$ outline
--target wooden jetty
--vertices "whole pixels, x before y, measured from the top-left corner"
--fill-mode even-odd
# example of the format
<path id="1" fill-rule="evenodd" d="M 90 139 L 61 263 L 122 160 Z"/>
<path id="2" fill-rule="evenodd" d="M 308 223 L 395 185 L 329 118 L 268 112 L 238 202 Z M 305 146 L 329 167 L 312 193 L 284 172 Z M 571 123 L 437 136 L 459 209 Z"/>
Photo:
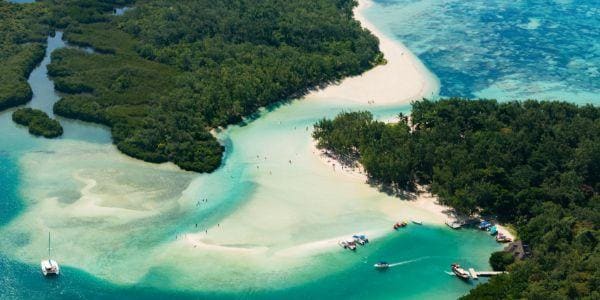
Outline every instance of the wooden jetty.
<path id="1" fill-rule="evenodd" d="M 476 280 L 478 279 L 478 275 L 474 268 L 469 268 L 468 270 L 472 279 Z"/>
<path id="2" fill-rule="evenodd" d="M 501 274 L 507 273 L 508 272 L 500 271 L 478 271 L 480 272 L 476 272 L 477 276 L 484 277 L 488 277 Z"/>
<path id="3" fill-rule="evenodd" d="M 477 271 L 473 268 L 469 268 L 468 271 L 470 278 L 474 280 L 478 280 L 479 277 L 489 277 L 501 274 L 507 273 L 508 272 L 498 271 Z"/>

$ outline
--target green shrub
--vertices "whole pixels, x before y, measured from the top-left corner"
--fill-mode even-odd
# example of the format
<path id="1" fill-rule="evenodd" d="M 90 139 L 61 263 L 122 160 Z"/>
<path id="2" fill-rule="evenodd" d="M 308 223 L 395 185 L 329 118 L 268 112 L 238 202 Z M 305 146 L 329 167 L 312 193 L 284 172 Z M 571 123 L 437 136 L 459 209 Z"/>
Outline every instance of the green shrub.
<path id="1" fill-rule="evenodd" d="M 493 270 L 498 271 L 506 271 L 506 267 L 514 262 L 515 260 L 514 256 L 511 253 L 503 251 L 498 251 L 493 253 L 490 257 L 489 262 L 493 269 Z"/>
<path id="2" fill-rule="evenodd" d="M 63 129 L 59 122 L 55 120 L 50 118 L 45 112 L 35 109 L 29 108 L 22 108 L 15 111 L 12 116 L 13 121 L 18 124 L 28 127 L 30 133 L 37 136 L 42 136 L 48 138 L 54 138 L 59 136 L 63 134 Z"/>

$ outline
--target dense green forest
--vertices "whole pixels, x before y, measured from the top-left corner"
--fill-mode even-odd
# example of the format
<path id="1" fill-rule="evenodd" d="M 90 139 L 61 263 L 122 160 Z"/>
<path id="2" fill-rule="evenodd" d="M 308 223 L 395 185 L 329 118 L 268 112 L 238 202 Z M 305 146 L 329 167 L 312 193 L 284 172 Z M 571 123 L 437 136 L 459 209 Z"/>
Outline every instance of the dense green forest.
<path id="1" fill-rule="evenodd" d="M 473 101 L 460 99 L 434 101 L 425 100 L 413 103 L 411 119 L 400 114 L 400 122 L 389 124 L 375 121 L 369 112 L 345 112 L 331 120 L 325 119 L 316 123 L 313 137 L 318 141 L 318 147 L 328 149 L 349 165 L 360 161 L 374 182 L 399 190 L 413 189 L 417 184 L 428 185 L 441 201 L 465 213 L 479 213 L 496 216 L 500 220 L 514 224 L 518 230 L 520 238 L 530 244 L 533 254 L 532 258 L 509 265 L 509 274 L 495 277 L 471 291 L 465 299 L 511 299 L 524 298 L 535 299 L 600 298 L 600 257 L 598 246 L 600 218 L 600 108 L 589 105 L 580 107 L 565 102 L 542 102 L 532 101 L 499 103 L 492 100 Z M 504 267 L 503 257 L 492 257 L 494 264 Z"/>
<path id="2" fill-rule="evenodd" d="M 49 8 L 49 25 L 63 29 L 68 43 L 94 48 L 95 52 L 89 53 L 73 48 L 60 49 L 53 53 L 49 72 L 58 90 L 66 94 L 55 106 L 55 113 L 62 116 L 105 124 L 111 127 L 114 142 L 121 151 L 146 161 L 159 162 L 172 161 L 184 169 L 199 171 L 212 171 L 220 165 L 223 148 L 210 133 L 211 129 L 239 122 L 264 106 L 300 95 L 315 87 L 363 72 L 382 61 L 377 39 L 362 28 L 352 17 L 352 9 L 356 3 L 351 0 L 323 0 L 289 1 L 280 0 L 176 1 L 156 0 L 136 1 L 133 8 L 122 16 L 113 16 L 112 8 L 123 5 L 131 5 L 130 1 L 96 1 L 70 0 L 66 1 L 43 1 Z"/>
<path id="3" fill-rule="evenodd" d="M 10 107 L 24 104 L 31 100 L 32 92 L 27 82 L 28 75 L 43 58 L 45 50 L 44 44 L 49 31 L 47 26 L 43 24 L 46 14 L 45 6 L 28 4 L 21 5 L 11 4 L 0 0 L 0 111 Z"/>
<path id="4" fill-rule="evenodd" d="M 15 123 L 28 127 L 30 133 L 37 136 L 42 136 L 48 138 L 54 138 L 62 135 L 63 131 L 62 127 L 58 121 L 50 118 L 46 113 L 42 111 L 37 109 L 27 108 L 19 108 L 12 114 L 12 118 Z"/>

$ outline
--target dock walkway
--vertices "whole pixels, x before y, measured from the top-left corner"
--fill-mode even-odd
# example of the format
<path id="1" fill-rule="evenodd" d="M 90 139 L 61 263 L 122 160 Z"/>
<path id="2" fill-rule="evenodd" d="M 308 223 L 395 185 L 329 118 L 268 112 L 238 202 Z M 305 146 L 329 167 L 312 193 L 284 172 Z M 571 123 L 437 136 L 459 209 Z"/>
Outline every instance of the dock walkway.
<path id="1" fill-rule="evenodd" d="M 508 272 L 496 271 L 477 271 L 473 268 L 469 268 L 468 271 L 470 278 L 474 280 L 478 280 L 479 277 L 489 277 L 501 274 L 507 273 Z"/>
<path id="2" fill-rule="evenodd" d="M 480 272 L 476 272 L 477 276 L 484 277 L 488 277 L 501 274 L 507 273 L 508 272 L 498 271 L 478 271 Z"/>
<path id="3" fill-rule="evenodd" d="M 476 280 L 478 279 L 478 275 L 474 268 L 469 268 L 468 270 L 472 279 Z"/>

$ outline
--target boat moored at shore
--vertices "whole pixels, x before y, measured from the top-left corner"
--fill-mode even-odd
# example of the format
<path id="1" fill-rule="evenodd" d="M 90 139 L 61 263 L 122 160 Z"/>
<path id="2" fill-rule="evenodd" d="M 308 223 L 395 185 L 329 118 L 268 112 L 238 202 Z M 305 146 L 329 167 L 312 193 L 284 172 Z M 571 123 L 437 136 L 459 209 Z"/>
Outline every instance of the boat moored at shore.
<path id="1" fill-rule="evenodd" d="M 407 226 L 407 222 L 403 221 L 399 221 L 394 224 L 393 229 L 396 230 L 400 228 L 406 227 Z"/>
<path id="2" fill-rule="evenodd" d="M 364 244 L 369 243 L 369 240 L 366 235 L 362 235 L 363 234 L 359 235 L 353 235 L 352 237 L 354 242 L 359 244 L 362 245 L 366 245 Z"/>
<path id="3" fill-rule="evenodd" d="M 512 242 L 512 239 L 504 234 L 500 232 L 498 232 L 498 234 L 496 236 L 496 241 L 501 243 L 505 243 Z"/>
<path id="4" fill-rule="evenodd" d="M 470 278 L 469 272 L 468 272 L 462 268 L 459 264 L 454 263 L 454 264 L 451 265 L 451 269 L 454 274 L 458 277 L 464 280 L 469 280 Z"/>
<path id="5" fill-rule="evenodd" d="M 341 241 L 338 243 L 342 248 L 347 249 L 353 251 L 357 250 L 356 249 L 356 244 L 353 240 L 350 240 L 346 241 Z"/>

